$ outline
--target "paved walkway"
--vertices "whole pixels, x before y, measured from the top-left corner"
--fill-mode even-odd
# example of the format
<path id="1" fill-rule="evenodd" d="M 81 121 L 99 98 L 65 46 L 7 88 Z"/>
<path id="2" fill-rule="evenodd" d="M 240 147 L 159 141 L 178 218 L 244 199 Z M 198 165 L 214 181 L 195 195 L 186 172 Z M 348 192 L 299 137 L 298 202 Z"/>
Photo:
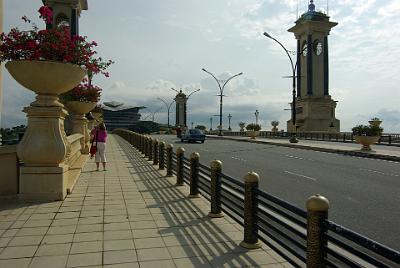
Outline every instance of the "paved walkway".
<path id="1" fill-rule="evenodd" d="M 207 216 L 210 205 L 205 199 L 187 199 L 188 187 L 174 187 L 174 178 L 166 178 L 161 174 L 134 149 L 119 137 L 110 135 L 107 151 L 109 164 L 106 171 L 96 172 L 94 163 L 89 160 L 72 194 L 63 201 L 39 204 L 0 204 L 0 268 L 47 267 L 51 268 L 66 267 L 139 267 L 143 268 L 154 267 L 185 267 L 292 267 L 264 244 L 262 249 L 249 251 L 238 246 L 243 237 L 242 228 L 228 217 L 213 220 Z"/>
<path id="2" fill-rule="evenodd" d="M 355 143 L 333 142 L 327 141 L 323 141 L 307 140 L 299 139 L 299 143 L 290 143 L 288 139 L 272 138 L 257 137 L 257 140 L 253 140 L 248 137 L 234 136 L 225 136 L 207 135 L 208 138 L 224 139 L 228 139 L 240 141 L 263 143 L 285 146 L 289 147 L 313 150 L 336 153 L 365 157 L 375 158 L 400 162 L 400 147 L 395 146 L 377 145 L 372 145 L 371 147 L 373 151 L 369 152 L 360 151 L 362 145 Z"/>

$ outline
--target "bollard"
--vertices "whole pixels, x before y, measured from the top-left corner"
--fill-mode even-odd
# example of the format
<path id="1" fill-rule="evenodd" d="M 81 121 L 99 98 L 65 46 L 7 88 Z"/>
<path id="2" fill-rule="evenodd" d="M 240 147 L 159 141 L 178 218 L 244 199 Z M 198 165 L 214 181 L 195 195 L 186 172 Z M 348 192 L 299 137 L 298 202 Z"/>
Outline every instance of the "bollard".
<path id="1" fill-rule="evenodd" d="M 168 144 L 167 147 L 167 157 L 166 161 L 167 171 L 167 175 L 165 176 L 169 177 L 173 176 L 172 165 L 173 146 L 172 144 Z"/>
<path id="2" fill-rule="evenodd" d="M 165 149 L 165 142 L 161 141 L 159 144 L 159 151 L 158 149 L 159 155 L 159 170 L 164 170 L 165 163 L 164 159 Z"/>
<path id="3" fill-rule="evenodd" d="M 152 138 L 149 137 L 148 150 L 148 160 L 151 161 L 153 160 L 153 142 L 154 142 Z"/>
<path id="4" fill-rule="evenodd" d="M 325 259 L 327 255 L 326 251 L 327 245 L 327 241 L 326 234 L 327 230 L 324 224 L 328 217 L 329 201 L 324 197 L 319 194 L 309 197 L 306 203 L 307 213 L 307 268 L 322 268 L 326 267 Z"/>
<path id="5" fill-rule="evenodd" d="M 193 152 L 190 156 L 190 194 L 187 196 L 190 198 L 198 198 L 200 197 L 199 186 L 199 153 L 195 152 Z"/>
<path id="6" fill-rule="evenodd" d="M 158 152 L 159 140 L 157 139 L 156 138 L 153 142 L 153 165 L 158 165 Z"/>
<path id="7" fill-rule="evenodd" d="M 176 167 L 177 181 L 175 185 L 178 186 L 182 186 L 184 185 L 183 174 L 183 166 L 184 166 L 183 162 L 184 152 L 185 152 L 184 148 L 180 147 L 177 150 L 176 154 L 177 156 L 177 165 Z"/>
<path id="8" fill-rule="evenodd" d="M 240 244 L 243 248 L 250 249 L 257 249 L 261 247 L 260 243 L 257 236 L 258 230 L 257 217 L 257 213 L 258 201 L 256 191 L 258 189 L 259 179 L 259 175 L 254 172 L 250 172 L 245 175 L 244 179 L 245 183 L 244 217 L 244 240 Z"/>
<path id="9" fill-rule="evenodd" d="M 222 166 L 222 162 L 218 160 L 213 160 L 210 165 L 211 169 L 211 210 L 208 215 L 212 218 L 219 218 L 224 216 L 224 215 L 221 208 L 221 180 Z"/>

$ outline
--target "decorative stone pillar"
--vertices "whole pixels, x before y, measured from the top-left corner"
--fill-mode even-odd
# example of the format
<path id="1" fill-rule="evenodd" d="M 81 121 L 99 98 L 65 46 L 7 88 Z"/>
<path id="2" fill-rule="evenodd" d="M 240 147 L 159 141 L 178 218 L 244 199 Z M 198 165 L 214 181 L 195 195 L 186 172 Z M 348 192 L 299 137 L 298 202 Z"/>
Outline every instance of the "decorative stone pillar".
<path id="1" fill-rule="evenodd" d="M 20 167 L 20 198 L 26 200 L 62 200 L 66 195 L 68 184 L 68 179 L 66 173 L 69 167 L 66 162 L 71 151 L 71 148 L 64 131 L 64 123 L 65 117 L 68 113 L 63 106 L 58 100 L 58 95 L 69 90 L 77 85 L 85 75 L 85 71 L 80 67 L 75 65 L 62 63 L 41 61 L 16 61 L 7 63 L 6 67 L 15 80 L 25 87 L 37 93 L 36 100 L 29 107 L 25 107 L 23 111 L 26 113 L 28 118 L 27 129 L 22 139 L 17 148 L 18 157 L 24 162 L 24 167 Z"/>
<path id="2" fill-rule="evenodd" d="M 96 106 L 96 102 L 86 102 L 74 101 L 70 101 L 66 103 L 67 108 L 74 113 L 73 120 L 72 134 L 81 134 L 84 136 L 81 140 L 81 154 L 89 154 L 89 147 L 90 135 L 88 129 L 88 121 L 84 114 L 89 112 Z"/>

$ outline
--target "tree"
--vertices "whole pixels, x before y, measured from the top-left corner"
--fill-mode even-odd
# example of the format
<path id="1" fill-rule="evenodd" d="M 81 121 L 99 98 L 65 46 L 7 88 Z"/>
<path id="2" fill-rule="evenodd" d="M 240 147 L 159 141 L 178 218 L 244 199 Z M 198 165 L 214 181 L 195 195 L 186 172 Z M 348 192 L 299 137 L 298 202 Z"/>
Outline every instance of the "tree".
<path id="1" fill-rule="evenodd" d="M 202 125 L 197 125 L 196 124 L 195 129 L 203 130 L 202 131 L 206 130 L 206 126 Z"/>
<path id="2" fill-rule="evenodd" d="M 159 124 L 155 122 L 149 121 L 139 121 L 139 122 L 135 124 L 128 127 L 129 130 L 139 133 L 142 133 L 149 134 L 153 132 L 157 132 L 159 129 Z"/>

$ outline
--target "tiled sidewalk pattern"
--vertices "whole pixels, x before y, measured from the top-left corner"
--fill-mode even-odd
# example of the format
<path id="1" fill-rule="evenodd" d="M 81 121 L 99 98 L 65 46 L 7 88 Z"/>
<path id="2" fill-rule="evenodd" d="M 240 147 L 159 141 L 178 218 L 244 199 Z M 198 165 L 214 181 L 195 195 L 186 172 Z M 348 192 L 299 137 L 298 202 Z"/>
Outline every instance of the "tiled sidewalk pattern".
<path id="1" fill-rule="evenodd" d="M 228 218 L 212 219 L 208 217 L 209 203 L 202 198 L 196 199 L 187 199 L 188 187 L 174 187 L 173 178 L 167 179 L 161 174 L 134 149 L 119 137 L 110 135 L 107 152 L 109 163 L 107 171 L 96 172 L 94 163 L 89 160 L 73 192 L 62 202 L 57 202 L 38 204 L 0 204 L 0 268 L 19 268 L 30 267 L 34 268 L 95 267 L 139 267 L 143 268 L 154 267 L 185 267 L 291 267 L 288 263 L 266 246 L 258 250 L 248 251 L 238 246 L 243 236 L 242 227 Z"/>

